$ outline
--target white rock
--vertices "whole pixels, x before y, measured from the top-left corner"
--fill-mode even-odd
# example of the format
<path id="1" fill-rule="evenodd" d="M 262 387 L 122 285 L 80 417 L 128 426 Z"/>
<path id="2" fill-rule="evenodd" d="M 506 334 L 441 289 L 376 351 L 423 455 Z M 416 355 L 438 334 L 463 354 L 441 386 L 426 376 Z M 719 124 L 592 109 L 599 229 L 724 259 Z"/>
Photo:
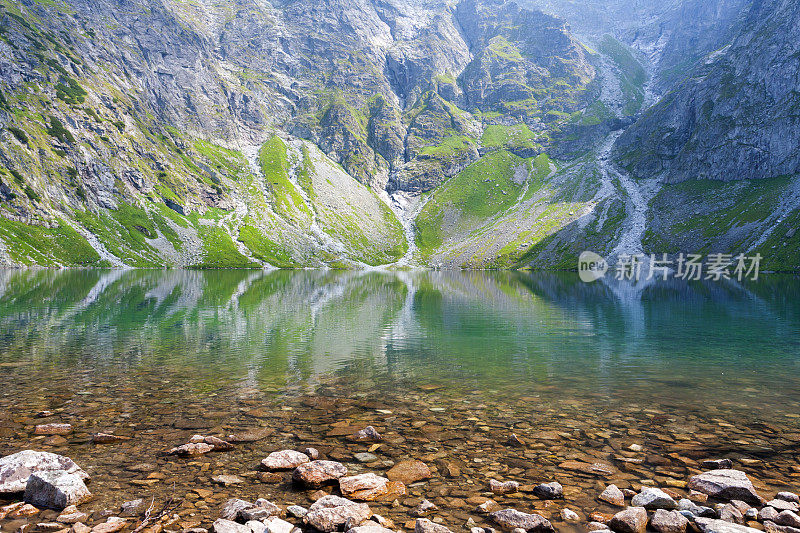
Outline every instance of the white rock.
<path id="1" fill-rule="evenodd" d="M 24 496 L 24 501 L 39 508 L 61 510 L 70 505 L 76 505 L 87 501 L 91 498 L 91 494 L 80 476 L 74 473 L 45 471 L 29 475 Z"/>
<path id="2" fill-rule="evenodd" d="M 266 458 L 261 461 L 262 466 L 268 470 L 274 471 L 277 470 L 288 470 L 293 469 L 302 464 L 307 463 L 311 460 L 306 454 L 292 450 L 280 450 L 282 451 L 271 452 Z"/>
<path id="3" fill-rule="evenodd" d="M 17 493 L 25 491 L 30 474 L 41 472 L 57 471 L 77 474 L 82 480 L 88 480 L 89 476 L 74 463 L 70 458 L 47 452 L 41 452 L 30 450 L 26 450 L 0 458 L 0 493 Z"/>

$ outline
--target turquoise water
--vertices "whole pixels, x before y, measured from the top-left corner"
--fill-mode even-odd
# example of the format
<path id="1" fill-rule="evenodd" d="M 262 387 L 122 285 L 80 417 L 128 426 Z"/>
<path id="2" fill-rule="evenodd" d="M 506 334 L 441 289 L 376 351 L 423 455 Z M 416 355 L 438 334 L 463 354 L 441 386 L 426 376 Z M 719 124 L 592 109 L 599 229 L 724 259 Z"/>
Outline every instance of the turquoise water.
<path id="1" fill-rule="evenodd" d="M 212 475 L 226 473 L 253 479 L 260 460 L 270 451 L 314 445 L 355 471 L 383 471 L 395 460 L 420 457 L 435 469 L 432 480 L 410 489 L 410 496 L 432 498 L 446 524 L 459 525 L 471 517 L 483 524 L 466 498 L 484 492 L 489 479 L 515 479 L 523 483 L 561 481 L 567 498 L 556 507 L 529 497 L 508 500 L 507 505 L 544 514 L 558 523 L 559 506 L 569 506 L 586 519 L 593 511 L 614 511 L 596 500 L 598 489 L 610 482 L 635 490 L 643 482 L 675 488 L 699 470 L 702 459 L 729 457 L 753 477 L 761 491 L 796 490 L 800 436 L 800 288 L 797 277 L 766 277 L 754 284 L 658 282 L 640 290 L 578 281 L 576 274 L 424 272 L 87 271 L 0 270 L 0 456 L 30 447 L 69 455 L 92 474 L 95 511 L 132 499 L 187 494 L 185 525 L 209 525 L 228 496 L 308 504 L 308 496 L 284 480 L 219 487 Z M 266 439 L 188 462 L 163 454 L 196 433 L 223 436 L 260 427 L 272 431 Z M 371 423 L 387 436 L 373 465 L 359 465 L 352 456 L 370 445 L 350 442 L 342 436 Z M 45 422 L 71 423 L 75 431 L 64 438 L 36 437 L 33 426 Z M 413 498 L 396 505 L 372 503 L 374 510 L 405 524 Z M 91 446 L 90 435 L 102 431 L 134 438 L 116 445 Z M 565 466 L 574 461 L 609 464 L 608 474 L 588 474 Z M 154 464 L 160 477 L 151 479 L 135 467 L 142 463 Z M 511 449 L 505 442 L 512 431 L 527 444 Z M 211 496 L 190 494 L 195 487 L 206 487 Z M 441 460 L 460 465 L 455 473 L 444 468 Z"/>
<path id="2" fill-rule="evenodd" d="M 207 387 L 229 385 L 243 379 L 274 387 L 316 383 L 330 374 L 373 383 L 427 381 L 458 390 L 505 388 L 508 394 L 528 394 L 542 387 L 566 387 L 575 395 L 604 391 L 611 399 L 646 394 L 665 401 L 742 401 L 742 394 L 758 408 L 796 410 L 800 395 L 800 285 L 795 277 L 772 277 L 742 287 L 734 283 L 654 284 L 639 294 L 619 292 L 603 284 L 581 284 L 574 274 L 438 273 L 99 271 L 4 271 L 0 276 L 0 362 L 9 368 L 18 363 L 29 372 L 84 371 L 110 376 L 118 372 L 174 371 L 193 378 Z"/>

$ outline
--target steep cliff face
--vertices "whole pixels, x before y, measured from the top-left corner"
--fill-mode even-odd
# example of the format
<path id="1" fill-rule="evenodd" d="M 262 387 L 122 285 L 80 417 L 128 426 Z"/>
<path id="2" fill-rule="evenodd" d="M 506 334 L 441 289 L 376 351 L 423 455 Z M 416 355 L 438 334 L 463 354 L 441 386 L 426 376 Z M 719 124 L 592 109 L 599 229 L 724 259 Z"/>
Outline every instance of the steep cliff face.
<path id="1" fill-rule="evenodd" d="M 736 36 L 727 46 L 709 55 L 692 71 L 691 75 L 648 112 L 620 138 L 615 149 L 618 160 L 638 177 L 661 177 L 668 182 L 678 182 L 688 179 L 713 179 L 722 180 L 759 179 L 797 174 L 800 170 L 800 155 L 796 150 L 800 138 L 800 4 L 777 0 L 754 3 Z"/>
<path id="2" fill-rule="evenodd" d="M 235 258 L 224 265 L 376 264 L 397 261 L 406 247 L 398 219 L 387 206 L 374 207 L 392 191 L 429 191 L 480 157 L 485 125 L 530 123 L 536 143 L 527 143 L 531 156 L 545 149 L 551 137 L 585 101 L 594 73 L 587 54 L 558 20 L 501 2 L 489 6 L 471 1 L 462 6 L 438 0 L 280 1 L 83 0 L 23 1 L 2 0 L 0 12 L 0 188 L 5 261 L 14 263 L 214 266 L 208 259 L 226 250 Z M 81 246 L 75 258 L 61 249 L 41 255 L 41 246 L 61 239 Z M 335 222 L 326 207 L 350 194 L 355 195 Z M 337 188 L 306 186 L 335 169 Z M 509 91 L 519 93 L 527 108 L 501 107 Z M 272 145 L 267 157 L 263 150 L 276 136 L 289 147 L 284 152 Z M 467 38 L 465 24 L 481 30 Z M 362 213 L 371 213 L 371 222 L 356 221 Z M 275 157 L 286 170 L 275 174 Z M 355 228 L 376 229 L 369 237 Z"/>

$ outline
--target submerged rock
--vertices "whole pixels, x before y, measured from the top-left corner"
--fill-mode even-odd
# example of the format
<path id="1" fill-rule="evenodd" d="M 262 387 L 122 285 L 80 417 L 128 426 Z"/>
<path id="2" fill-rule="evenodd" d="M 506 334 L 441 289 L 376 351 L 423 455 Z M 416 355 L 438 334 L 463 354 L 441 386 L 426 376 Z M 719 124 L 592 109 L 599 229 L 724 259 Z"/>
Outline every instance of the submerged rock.
<path id="1" fill-rule="evenodd" d="M 724 469 L 711 471 L 691 477 L 687 486 L 690 489 L 704 493 L 711 497 L 723 500 L 729 500 L 738 499 L 751 504 L 761 504 L 763 500 L 757 493 L 752 483 L 744 472 L 731 469 Z"/>
<path id="2" fill-rule="evenodd" d="M 37 472 L 29 477 L 24 495 L 24 501 L 37 507 L 50 509 L 61 510 L 68 506 L 82 503 L 91 499 L 91 494 L 80 476 L 74 473 L 60 472 Z"/>
<path id="3" fill-rule="evenodd" d="M 412 510 L 410 514 L 415 517 L 423 517 L 428 515 L 438 510 L 437 506 L 428 500 L 424 500 Z"/>
<path id="4" fill-rule="evenodd" d="M 310 459 L 306 454 L 292 450 L 280 450 L 282 451 L 271 452 L 266 458 L 261 461 L 262 466 L 268 470 L 288 470 L 293 469 L 302 464 L 308 463 Z"/>
<path id="5" fill-rule="evenodd" d="M 504 509 L 491 513 L 489 516 L 493 521 L 502 527 L 509 530 L 520 529 L 535 533 L 553 532 L 554 528 L 550 522 L 542 516 L 538 514 L 530 514 L 521 512 L 514 509 Z"/>
<path id="6" fill-rule="evenodd" d="M 60 423 L 52 423 L 48 424 L 43 424 L 35 426 L 34 434 L 39 435 L 65 435 L 71 433 L 73 429 L 70 424 Z"/>
<path id="7" fill-rule="evenodd" d="M 563 488 L 561 484 L 557 482 L 552 482 L 548 483 L 542 483 L 533 488 L 533 495 L 544 500 L 554 500 L 563 498 Z"/>
<path id="8" fill-rule="evenodd" d="M 245 522 L 255 520 L 263 520 L 275 516 L 279 516 L 283 515 L 283 510 L 275 504 L 265 499 L 260 498 L 251 506 L 244 507 L 239 510 L 237 514 L 238 520 Z"/>
<path id="9" fill-rule="evenodd" d="M 337 480 L 347 475 L 348 470 L 344 465 L 336 461 L 321 460 L 317 460 L 299 465 L 294 471 L 292 475 L 292 479 L 307 486 L 317 487 Z"/>
<path id="10" fill-rule="evenodd" d="M 351 436 L 351 439 L 357 441 L 379 441 L 383 439 L 382 435 L 372 426 L 368 426 L 363 429 L 356 432 Z"/>
<path id="11" fill-rule="evenodd" d="M 186 444 L 172 448 L 168 453 L 171 455 L 175 455 L 187 457 L 202 455 L 210 452 L 214 450 L 214 446 L 204 443 L 188 443 Z"/>
<path id="12" fill-rule="evenodd" d="M 110 444 L 125 441 L 131 440 L 131 437 L 123 436 L 119 436 L 111 434 L 105 433 L 97 433 L 92 435 L 91 440 L 92 444 Z"/>
<path id="13" fill-rule="evenodd" d="M 408 485 L 431 477 L 431 472 L 428 466 L 420 460 L 405 460 L 398 463 L 389 470 L 386 474 L 389 479 L 393 481 L 400 481 L 405 484 Z"/>
<path id="14" fill-rule="evenodd" d="M 495 494 L 503 495 L 518 492 L 519 488 L 519 483 L 515 481 L 511 481 L 501 482 L 491 478 L 489 486 L 490 490 Z"/>
<path id="15" fill-rule="evenodd" d="M 35 473 L 56 471 L 76 474 L 83 480 L 88 480 L 89 476 L 69 458 L 48 452 L 41 452 L 30 450 L 26 450 L 0 458 L 0 493 L 16 493 L 25 491 L 28 480 L 31 474 Z"/>

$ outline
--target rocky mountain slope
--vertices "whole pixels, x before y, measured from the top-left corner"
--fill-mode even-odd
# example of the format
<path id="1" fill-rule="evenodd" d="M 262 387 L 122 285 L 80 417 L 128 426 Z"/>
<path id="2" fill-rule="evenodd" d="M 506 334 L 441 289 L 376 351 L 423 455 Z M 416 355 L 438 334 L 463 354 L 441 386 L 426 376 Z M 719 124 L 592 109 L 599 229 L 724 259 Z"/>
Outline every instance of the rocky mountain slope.
<path id="1" fill-rule="evenodd" d="M 0 0 L 0 264 L 212 267 L 397 266 L 573 268 L 580 250 L 603 252 L 772 251 L 774 268 L 797 268 L 795 236 L 798 162 L 789 147 L 796 146 L 797 8 L 789 2 L 733 0 L 651 2 L 536 0 L 354 0 L 197 0 Z M 708 179 L 775 177 L 758 183 L 708 184 Z"/>

